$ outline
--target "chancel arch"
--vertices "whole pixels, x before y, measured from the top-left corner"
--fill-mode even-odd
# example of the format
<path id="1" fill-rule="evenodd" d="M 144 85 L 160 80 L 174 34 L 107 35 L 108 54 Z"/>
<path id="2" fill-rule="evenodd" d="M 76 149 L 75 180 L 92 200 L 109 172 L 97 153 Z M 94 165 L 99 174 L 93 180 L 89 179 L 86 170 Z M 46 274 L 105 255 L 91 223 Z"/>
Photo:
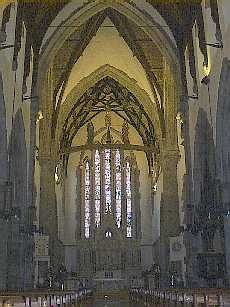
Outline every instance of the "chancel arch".
<path id="1" fill-rule="evenodd" d="M 54 93 L 50 96 L 53 103 L 50 112 L 53 113 L 53 125 L 56 126 L 56 121 L 58 118 L 59 106 L 61 105 L 62 99 L 71 70 L 74 64 L 79 58 L 106 16 L 110 16 L 115 19 L 113 21 L 119 32 L 143 66 L 150 81 L 152 90 L 155 100 L 158 116 L 163 120 L 164 116 L 167 122 L 168 118 L 167 113 L 172 111 L 176 114 L 180 104 L 180 100 L 179 96 L 181 92 L 180 73 L 179 62 L 177 54 L 170 39 L 166 39 L 164 31 L 157 26 L 151 28 L 149 19 L 135 6 L 124 3 L 113 3 L 110 1 L 97 2 L 97 3 L 92 2 L 83 8 L 81 6 L 77 12 L 73 13 L 70 19 L 77 20 L 77 24 L 70 21 L 57 28 L 50 40 L 44 47 L 39 64 L 39 71 L 44 75 L 48 74 L 46 78 L 42 78 L 38 78 L 38 91 L 42 92 L 47 85 L 45 79 L 54 74 L 57 76 L 54 85 Z M 67 56 L 65 68 L 60 67 L 58 73 L 52 69 L 53 65 L 63 60 L 63 51 L 71 46 L 72 50 Z M 163 98 L 162 94 L 164 90 L 160 84 L 163 82 L 162 75 L 162 68 L 167 75 L 167 88 Z M 135 26 L 135 31 L 133 32 L 131 23 L 128 31 L 124 31 L 125 23 L 126 19 L 132 21 Z M 92 27 L 91 31 L 84 41 L 78 52 L 82 37 L 85 37 L 84 32 Z M 154 43 L 153 48 L 147 52 L 151 45 L 141 45 L 141 42 L 148 40 Z M 148 59 L 148 53 L 156 52 L 157 63 L 154 63 L 154 57 Z M 45 108 L 46 99 L 41 98 L 40 103 L 41 109 Z M 124 16 L 125 20 L 116 15 L 119 13 Z M 169 48 L 161 48 L 165 43 Z M 57 105 L 57 110 L 53 110 L 53 105 Z M 159 72 L 159 67 L 155 67 L 160 63 L 161 67 Z M 138 29 L 143 32 L 138 34 Z M 167 69 L 164 69 L 165 62 Z M 60 36 L 61 32 L 65 34 Z M 169 100 L 170 106 L 167 105 Z M 174 93 L 172 91 L 173 87 Z"/>
<path id="2" fill-rule="evenodd" d="M 160 172 L 164 175 L 160 217 L 161 223 L 161 258 L 166 264 L 169 258 L 168 247 L 168 237 L 179 234 L 179 212 L 177 182 L 177 170 L 178 154 L 176 124 L 176 117 L 180 103 L 179 96 L 181 92 L 179 61 L 173 45 L 160 29 L 148 26 L 149 20 L 135 7 L 119 3 L 101 2 L 96 4 L 90 3 L 86 11 L 86 7 L 72 15 L 73 23 L 69 21 L 55 30 L 40 55 L 37 90 L 40 96 L 39 105 L 43 118 L 38 123 L 40 131 L 39 160 L 41 171 L 41 195 L 39 208 L 40 224 L 53 242 L 58 242 L 58 234 L 67 239 L 64 244 L 68 246 L 76 244 L 79 231 L 90 237 L 90 227 L 84 228 L 81 221 L 75 219 L 86 209 L 79 206 L 70 208 L 69 203 L 81 202 L 82 196 L 88 197 L 81 188 L 85 178 L 82 173 L 88 173 L 90 183 L 95 174 L 95 168 L 91 171 L 96 159 L 92 152 L 100 151 L 100 155 L 108 149 L 113 157 L 118 150 L 121 155 L 121 161 L 126 161 L 125 151 L 133 151 L 135 156 L 143 160 L 144 167 L 146 174 L 140 179 L 137 174 L 141 168 L 140 163 L 136 169 L 127 159 L 126 172 L 124 167 L 121 176 L 121 184 L 124 188 L 125 177 L 135 181 L 133 185 L 142 189 L 146 199 L 132 211 L 133 208 L 129 206 L 131 198 L 136 194 L 131 190 L 123 194 L 130 197 L 126 204 L 130 219 L 136 211 L 141 217 L 134 228 L 138 229 L 137 240 L 140 247 L 139 252 L 144 254 L 142 262 L 148 267 L 152 251 L 152 235 L 149 231 L 153 220 L 151 216 L 152 209 L 151 190 L 156 185 Z M 124 71 L 107 64 L 100 67 L 82 79 L 66 94 L 65 92 L 73 67 L 78 65 L 78 61 L 106 17 L 109 18 L 141 66 L 146 77 L 152 95 L 146 92 L 135 79 L 131 77 Z M 107 111 L 116 115 L 116 120 L 123 122 L 118 130 L 113 125 L 109 131 L 100 126 L 95 132 L 102 137 L 98 142 L 90 140 L 91 123 Z M 84 150 L 88 162 L 79 169 L 79 161 L 74 163 L 75 155 Z M 136 137 L 131 141 L 127 138 L 125 125 L 136 131 Z M 51 259 L 58 251 L 58 244 L 52 243 Z M 109 132 L 113 138 L 121 137 L 117 141 L 106 142 Z M 115 232 L 108 226 L 104 233 L 109 237 Z M 84 137 L 81 135 L 83 127 L 88 127 L 89 134 Z M 55 185 L 55 175 L 63 187 L 58 190 Z M 79 259 L 89 259 L 88 250 L 85 256 L 81 255 Z M 74 189 L 70 178 L 78 182 Z M 98 204 L 104 201 L 101 195 L 97 200 Z M 125 232 L 132 236 L 132 227 Z M 128 222 L 129 216 L 123 216 L 122 220 Z M 83 224 L 86 225 L 89 218 L 87 214 Z M 162 270 L 167 270 L 167 265 L 162 263 Z M 166 41 L 169 48 L 161 48 Z M 102 171 L 105 161 L 100 159 Z M 76 143 L 77 136 L 83 143 Z M 75 198 L 73 195 L 75 190 L 79 190 Z M 116 227 L 117 238 L 121 235 Z M 88 188 L 94 188 L 95 181 Z M 103 178 L 99 186 L 103 188 Z M 117 189 L 113 184 L 110 189 Z M 144 44 L 146 40 L 153 43 Z M 67 96 L 63 100 L 64 92 Z M 132 179 L 133 171 L 136 175 Z M 125 27 L 128 21 L 130 26 Z M 72 177 L 77 172 L 78 176 Z M 77 240 L 82 244 L 88 244 Z M 58 261 L 56 256 L 54 263 Z M 64 213 L 63 218 L 59 216 Z"/>
<path id="3" fill-rule="evenodd" d="M 230 228 L 230 145 L 229 112 L 230 78 L 228 20 L 229 8 L 225 1 L 211 0 L 182 1 L 160 0 L 54 0 L 42 1 L 1 1 L 0 10 L 0 252 L 0 290 L 25 290 L 35 288 L 72 288 L 92 287 L 99 290 L 122 290 L 129 287 L 152 288 L 187 287 L 228 286 L 230 282 L 230 249 L 228 245 Z"/>
<path id="4" fill-rule="evenodd" d="M 120 108 L 125 113 L 129 112 L 128 108 L 129 104 L 132 109 L 132 98 L 133 100 L 135 96 L 136 104 L 133 105 L 140 112 L 135 115 L 146 116 L 145 120 L 149 123 L 153 123 L 151 125 L 150 135 L 152 132 L 152 144 L 155 139 L 162 140 L 162 137 L 164 124 L 158 114 L 155 102 L 151 100 L 146 92 L 137 85 L 136 81 L 123 72 L 109 65 L 105 65 L 77 84 L 75 88 L 71 91 L 62 105 L 60 110 L 61 112 L 58 121 L 56 136 L 57 142 L 60 142 L 61 135 L 63 132 L 63 128 L 67 120 L 71 119 L 71 116 L 82 106 L 84 102 L 89 109 L 88 111 L 92 111 L 89 104 L 94 97 L 90 98 L 90 93 L 95 87 L 95 95 L 99 92 L 101 85 L 105 90 L 111 86 L 111 94 L 116 92 L 118 96 L 120 90 L 120 97 L 116 97 L 120 102 Z M 114 106 L 116 108 L 119 113 L 119 105 Z M 129 98 L 130 93 L 134 96 Z M 97 106 L 97 103 L 92 103 L 96 106 Z M 98 83 L 98 87 L 94 86 Z M 98 112 L 100 112 L 99 108 Z"/>

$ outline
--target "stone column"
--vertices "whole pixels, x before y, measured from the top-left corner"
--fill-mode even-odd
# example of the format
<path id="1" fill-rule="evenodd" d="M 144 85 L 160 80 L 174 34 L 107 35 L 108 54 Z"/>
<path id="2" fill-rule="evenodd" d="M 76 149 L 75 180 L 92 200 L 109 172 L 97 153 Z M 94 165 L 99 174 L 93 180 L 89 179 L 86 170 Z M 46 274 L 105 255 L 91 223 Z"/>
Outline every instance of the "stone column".
<path id="1" fill-rule="evenodd" d="M 41 110 L 43 118 L 39 121 L 39 152 L 40 174 L 40 193 L 39 216 L 39 224 L 43 229 L 45 234 L 49 235 L 49 253 L 51 261 L 51 265 L 55 271 L 63 258 L 61 242 L 58 239 L 58 229 L 57 208 L 55 188 L 55 169 L 57 161 L 57 149 L 54 138 L 51 133 L 53 124 L 52 120 L 53 116 L 53 69 L 51 66 L 43 76 L 42 88 L 41 88 L 39 93 Z"/>
<path id="2" fill-rule="evenodd" d="M 184 145 L 185 155 L 186 174 L 185 175 L 186 180 L 185 185 L 185 201 L 186 209 L 191 207 L 191 205 L 193 202 L 193 195 L 192 197 L 193 189 L 192 170 L 191 151 L 189 129 L 189 110 L 188 99 L 184 96 L 181 97 L 180 115 L 183 122 L 183 126 L 182 131 L 181 130 Z M 188 215 L 186 213 L 185 211 L 185 215 Z M 185 222 L 187 220 L 187 216 Z"/>
<path id="3" fill-rule="evenodd" d="M 177 165 L 179 156 L 177 148 L 169 148 L 164 151 L 163 156 L 162 168 L 163 174 L 163 191 L 161 200 L 160 217 L 160 241 L 161 277 L 162 286 L 168 286 L 169 255 L 170 252 L 169 239 L 172 236 L 177 236 L 179 233 L 180 222 L 179 211 L 178 186 L 177 183 Z"/>
<path id="4" fill-rule="evenodd" d="M 49 253 L 51 261 L 51 265 L 53 266 L 54 270 L 58 267 L 60 260 L 61 255 L 60 245 L 58 241 L 58 226 L 57 207 L 55 189 L 55 160 L 50 156 L 40 156 L 39 159 L 41 170 L 40 196 L 39 221 L 39 223 L 43 230 L 44 234 L 49 235 Z"/>
<path id="5" fill-rule="evenodd" d="M 56 205 L 55 184 L 55 161 L 49 156 L 40 156 L 39 159 L 41 170 L 41 185 L 40 189 L 41 193 L 40 200 L 40 207 L 39 216 L 40 224 L 43 229 L 45 234 L 47 234 L 52 237 L 57 237 L 57 228 L 58 230 L 57 221 L 57 209 Z"/>

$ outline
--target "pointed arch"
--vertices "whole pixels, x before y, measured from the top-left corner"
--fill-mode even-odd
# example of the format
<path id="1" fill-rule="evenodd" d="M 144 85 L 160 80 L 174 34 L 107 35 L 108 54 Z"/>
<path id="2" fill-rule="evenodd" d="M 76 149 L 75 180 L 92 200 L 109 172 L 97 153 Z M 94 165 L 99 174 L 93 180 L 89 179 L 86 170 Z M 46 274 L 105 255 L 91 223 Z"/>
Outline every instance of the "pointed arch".
<path id="1" fill-rule="evenodd" d="M 115 153 L 115 195 L 116 203 L 115 207 L 116 223 L 117 227 L 119 228 L 121 227 L 122 219 L 122 177 L 121 158 L 121 154 L 119 149 L 117 149 Z"/>
<path id="2" fill-rule="evenodd" d="M 155 129 L 156 139 L 161 140 L 164 134 L 164 124 L 157 110 L 156 104 L 150 98 L 146 91 L 139 87 L 135 79 L 131 78 L 124 72 L 110 65 L 106 64 L 95 71 L 88 76 L 82 79 L 71 91 L 68 95 L 66 99 L 63 103 L 61 107 L 60 114 L 58 121 L 56 133 L 56 141 L 57 149 L 61 135 L 64 124 L 67 117 L 77 100 L 89 89 L 95 85 L 99 81 L 106 77 L 110 77 L 129 90 L 137 99 L 143 106 L 146 112 L 151 119 L 153 123 Z"/>
<path id="3" fill-rule="evenodd" d="M 176 90 L 174 94 L 175 97 L 170 97 L 170 99 L 175 106 L 176 111 L 179 107 L 180 101 L 179 96 L 182 90 L 181 83 L 180 65 L 179 58 L 176 47 L 165 33 L 164 29 L 157 24 L 145 13 L 136 5 L 132 5 L 129 3 L 106 0 L 104 1 L 91 1 L 85 5 L 80 6 L 72 13 L 68 19 L 63 22 L 60 27 L 55 25 L 56 29 L 54 33 L 43 47 L 40 54 L 37 89 L 38 93 L 43 93 L 39 102 L 41 109 L 45 111 L 48 110 L 47 105 L 46 93 L 47 81 L 43 76 L 48 76 L 56 54 L 61 47 L 64 41 L 66 41 L 74 31 L 86 23 L 89 19 L 106 10 L 109 9 L 117 12 L 135 24 L 137 28 L 143 30 L 145 34 L 157 47 L 163 55 L 170 68 L 170 73 L 172 76 L 173 86 Z M 155 96 L 158 99 L 157 93 L 156 92 L 157 86 L 155 78 L 152 74 L 151 68 L 145 60 L 144 70 L 151 75 L 151 79 L 152 89 Z M 163 111 L 158 107 L 156 112 L 161 119 L 161 126 L 164 121 L 164 116 Z M 55 129 L 56 127 L 56 118 L 55 116 Z M 52 131 L 52 135 L 54 135 L 55 131 Z"/>
<path id="4" fill-rule="evenodd" d="M 91 165 L 89 159 L 86 159 L 84 163 L 84 235 L 86 239 L 89 239 L 90 235 L 91 217 L 91 203 L 90 199 L 91 187 Z"/>
<path id="5" fill-rule="evenodd" d="M 132 164 L 130 163 L 130 159 L 126 159 L 125 164 L 125 174 L 126 200 L 126 224 L 127 222 L 126 231 L 126 235 L 128 238 L 132 238 L 133 234 L 133 210 L 132 191 L 132 178 L 131 180 L 132 174 L 131 176 L 132 170 Z"/>
<path id="6" fill-rule="evenodd" d="M 167 60 L 174 65 L 177 63 L 176 68 L 175 77 L 179 71 L 179 66 L 178 55 L 176 50 L 175 45 L 172 41 L 166 34 L 164 29 L 160 25 L 156 23 L 154 27 L 152 27 L 153 20 L 151 20 L 141 11 L 137 5 L 133 6 L 128 3 L 115 1 L 111 0 L 105 0 L 103 1 L 91 1 L 84 6 L 79 7 L 74 11 L 71 14 L 60 26 L 55 25 L 57 28 L 51 36 L 44 45 L 40 53 L 41 57 L 40 63 L 39 65 L 43 67 L 48 67 L 54 56 L 56 50 L 60 49 L 63 42 L 75 31 L 76 27 L 79 27 L 95 15 L 107 9 L 112 9 L 118 12 L 133 22 L 139 27 L 143 28 L 145 32 L 151 40 L 155 42 L 164 55 Z"/>

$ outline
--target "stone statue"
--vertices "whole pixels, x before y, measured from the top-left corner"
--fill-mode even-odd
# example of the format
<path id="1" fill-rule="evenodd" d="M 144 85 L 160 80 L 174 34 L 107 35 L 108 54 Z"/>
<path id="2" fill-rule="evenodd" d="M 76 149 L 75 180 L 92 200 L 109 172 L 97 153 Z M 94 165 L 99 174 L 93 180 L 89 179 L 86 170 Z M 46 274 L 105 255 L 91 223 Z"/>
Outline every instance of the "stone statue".
<path id="1" fill-rule="evenodd" d="M 124 144 L 130 144 L 129 137 L 129 129 L 128 122 L 126 121 L 124 121 L 122 127 L 122 140 Z"/>
<path id="2" fill-rule="evenodd" d="M 87 134 L 88 138 L 87 140 L 88 144 L 93 144 L 94 138 L 94 127 L 92 122 L 90 121 L 87 126 Z"/>

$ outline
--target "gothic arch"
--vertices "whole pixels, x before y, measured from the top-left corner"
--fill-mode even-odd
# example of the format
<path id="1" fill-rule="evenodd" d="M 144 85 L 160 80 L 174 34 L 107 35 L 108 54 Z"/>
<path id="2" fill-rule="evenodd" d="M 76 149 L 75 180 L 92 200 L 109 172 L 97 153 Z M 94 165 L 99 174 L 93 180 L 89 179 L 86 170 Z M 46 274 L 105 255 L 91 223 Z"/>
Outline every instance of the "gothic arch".
<path id="1" fill-rule="evenodd" d="M 175 117 L 179 107 L 180 101 L 179 97 L 182 90 L 180 74 L 180 68 L 179 59 L 176 48 L 170 40 L 165 36 L 164 31 L 157 26 L 152 27 L 153 20 L 147 20 L 147 17 L 136 7 L 131 6 L 126 3 L 119 3 L 108 0 L 101 2 L 91 2 L 77 11 L 73 13 L 69 19 L 59 27 L 41 51 L 38 71 L 39 73 L 37 88 L 38 93 L 42 93 L 40 101 L 40 107 L 42 110 L 46 110 L 47 99 L 45 99 L 47 84 L 47 80 L 45 76 L 49 75 L 49 70 L 52 65 L 55 56 L 62 45 L 74 31 L 78 27 L 82 26 L 92 17 L 106 9 L 110 8 L 118 12 L 133 22 L 140 30 L 141 28 L 149 38 L 157 47 L 164 56 L 169 66 L 167 73 L 167 78 L 173 84 L 174 92 L 174 97 L 168 97 L 171 105 L 169 110 L 167 112 L 175 111 Z M 158 87 L 156 80 L 153 78 L 152 82 L 153 92 L 155 92 Z M 158 108 L 158 113 L 163 111 Z M 167 48 L 163 48 L 163 46 L 167 46 Z M 149 68 L 145 68 L 147 72 Z M 163 112 L 160 116 L 163 117 Z M 158 97 L 156 93 L 154 94 Z"/>
<path id="2" fill-rule="evenodd" d="M 159 142 L 160 154 L 164 146 L 164 157 L 158 161 L 162 162 L 166 156 L 167 160 L 164 167 L 164 190 L 167 191 L 170 189 L 171 193 L 165 193 L 162 215 L 163 224 L 162 231 L 167 236 L 178 234 L 179 227 L 176 171 L 177 157 L 176 134 L 176 116 L 180 102 L 179 96 L 182 90 L 181 85 L 179 58 L 175 49 L 163 35 L 163 30 L 156 27 L 152 27 L 152 22 L 148 21 L 145 15 L 136 8 L 124 3 L 119 3 L 109 0 L 95 3 L 91 1 L 85 7 L 74 14 L 64 25 L 64 27 L 57 28 L 57 30 L 46 45 L 40 55 L 37 90 L 40 97 L 40 107 L 43 113 L 44 118 L 40 123 L 41 126 L 39 160 L 41 167 L 41 188 L 40 215 L 40 222 L 44 229 L 52 238 L 56 239 L 57 227 L 57 210 L 55 202 L 54 179 L 54 172 L 57 160 L 60 138 L 64 122 L 75 101 L 98 81 L 105 77 L 110 77 L 119 82 L 131 92 L 142 103 L 154 125 L 156 140 Z M 148 38 L 159 47 L 165 58 L 163 59 L 167 62 L 165 76 L 168 82 L 166 89 L 165 114 L 160 113 L 155 104 L 144 90 L 139 87 L 136 81 L 117 69 L 108 65 L 103 66 L 87 77 L 81 80 L 70 93 L 65 101 L 61 104 L 57 119 L 57 125 L 51 135 L 53 104 L 53 95 L 52 90 L 53 80 L 52 75 L 55 56 L 60 49 L 62 44 L 71 34 L 77 26 L 84 25 L 90 18 L 103 11 L 108 8 L 110 8 L 117 11 L 135 24 L 138 28 L 143 30 Z M 147 74 L 149 67 L 144 67 Z M 154 90 L 154 82 L 151 82 L 153 87 Z M 165 126 L 167 131 L 163 131 Z M 162 248 L 162 254 L 165 254 Z"/>
<path id="3" fill-rule="evenodd" d="M 165 36 L 165 32 L 159 25 L 153 28 L 152 25 L 153 20 L 147 20 L 146 16 L 137 7 L 131 6 L 127 3 L 120 3 L 115 1 L 109 0 L 104 0 L 106 1 L 92 2 L 88 3 L 85 7 L 82 7 L 76 11 L 72 13 L 70 17 L 64 22 L 63 21 L 62 27 L 58 28 L 47 43 L 46 42 L 41 51 L 40 67 L 47 68 L 55 55 L 55 51 L 59 49 L 64 41 L 74 32 L 76 28 L 83 24 L 89 19 L 98 13 L 108 8 L 114 9 L 131 20 L 139 27 L 143 28 L 145 32 L 149 37 L 153 41 L 154 41 L 167 59 L 174 67 L 175 71 L 174 71 L 176 79 L 178 78 L 179 66 L 178 55 L 175 46 L 171 40 Z M 163 46 L 167 46 L 167 48 L 163 48 Z"/>
<path id="4" fill-rule="evenodd" d="M 56 142 L 57 147 L 60 140 L 60 137 L 62 132 L 62 128 L 67 117 L 76 102 L 89 88 L 93 86 L 99 81 L 106 77 L 111 77 L 129 90 L 143 105 L 150 118 L 152 119 L 155 127 L 156 138 L 160 141 L 162 140 L 163 130 L 164 123 L 162 123 L 157 110 L 156 105 L 150 98 L 146 91 L 140 88 L 135 80 L 131 78 L 124 72 L 112 66 L 108 65 L 104 65 L 85 78 L 82 79 L 71 91 L 68 95 L 66 99 L 63 103 L 60 110 L 60 115 L 58 119 L 58 123 L 56 133 Z"/>

